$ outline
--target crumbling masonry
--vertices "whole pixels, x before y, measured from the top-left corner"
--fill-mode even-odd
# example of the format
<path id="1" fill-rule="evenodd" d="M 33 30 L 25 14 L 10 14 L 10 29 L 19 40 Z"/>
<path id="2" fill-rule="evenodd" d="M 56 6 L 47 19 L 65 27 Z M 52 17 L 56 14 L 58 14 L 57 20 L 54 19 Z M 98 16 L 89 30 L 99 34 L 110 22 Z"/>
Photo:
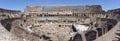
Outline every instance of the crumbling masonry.
<path id="1" fill-rule="evenodd" d="M 19 11 L 12 10 L 0 9 L 0 14 L 1 25 L 3 25 L 5 29 L 20 39 L 22 39 L 22 41 L 100 41 L 101 38 L 102 37 L 106 34 L 108 34 L 106 33 L 112 30 L 110 29 L 114 29 L 115 26 L 118 25 L 120 18 L 120 9 L 116 9 L 105 11 L 101 9 L 103 8 L 99 5 L 77 5 L 75 6 L 27 6 L 25 9 L 24 13 L 22 13 Z M 120 40 L 118 39 L 111 39 L 113 40 L 109 40 L 107 41 Z M 102 40 L 101 41 L 105 41 L 103 40 Z M 115 35 L 114 37 L 116 37 Z"/>

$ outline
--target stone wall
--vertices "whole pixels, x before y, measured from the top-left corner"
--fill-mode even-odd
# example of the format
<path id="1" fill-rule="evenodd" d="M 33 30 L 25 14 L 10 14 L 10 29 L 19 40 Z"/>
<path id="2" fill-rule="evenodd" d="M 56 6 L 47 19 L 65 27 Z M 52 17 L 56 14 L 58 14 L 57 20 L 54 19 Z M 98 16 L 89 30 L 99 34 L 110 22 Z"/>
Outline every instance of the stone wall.
<path id="1" fill-rule="evenodd" d="M 14 18 L 22 16 L 21 15 L 21 11 L 13 10 L 4 9 L 0 8 L 0 19 L 10 18 Z"/>
<path id="2" fill-rule="evenodd" d="M 116 20 L 120 21 L 120 8 L 116 9 L 108 10 L 107 13 L 108 18 L 114 19 L 118 19 Z"/>
<path id="3" fill-rule="evenodd" d="M 119 10 L 111 11 L 105 12 L 100 5 L 87 5 L 85 6 L 27 6 L 23 15 L 24 16 L 19 15 L 22 16 L 18 18 L 14 17 L 13 18 L 9 17 L 13 15 L 9 15 L 12 14 L 14 15 L 12 16 L 16 16 L 13 11 L 5 10 L 6 11 L 2 10 L 0 11 L 3 11 L 1 15 L 2 16 L 5 16 L 2 14 L 8 15 L 6 19 L 1 20 L 1 23 L 6 29 L 7 30 L 11 33 L 19 38 L 24 40 L 25 41 L 92 41 L 100 37 L 101 37 L 113 28 L 117 23 L 116 19 L 120 17 L 116 16 L 118 17 L 115 16 L 119 13 Z M 18 11 L 17 15 L 19 13 Z M 11 12 L 12 12 L 14 13 L 10 13 Z M 15 12 L 17 12 L 16 10 Z M 2 18 L 4 17 L 0 17 Z M 8 14 L 5 14 L 6 13 Z"/>
<path id="4" fill-rule="evenodd" d="M 21 13 L 21 11 L 13 10 L 4 9 L 0 8 L 0 13 L 4 13 L 2 14 L 6 13 L 13 14 L 17 14 Z"/>

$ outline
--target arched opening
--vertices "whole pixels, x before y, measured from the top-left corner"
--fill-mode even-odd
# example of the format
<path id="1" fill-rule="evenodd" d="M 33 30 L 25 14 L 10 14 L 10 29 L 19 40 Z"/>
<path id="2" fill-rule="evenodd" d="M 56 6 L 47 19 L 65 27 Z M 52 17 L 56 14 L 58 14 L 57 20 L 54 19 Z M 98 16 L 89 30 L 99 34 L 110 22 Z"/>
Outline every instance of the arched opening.
<path id="1" fill-rule="evenodd" d="M 108 24 L 108 32 L 113 26 L 110 24 Z"/>
<path id="2" fill-rule="evenodd" d="M 90 31 L 85 34 L 86 38 L 87 41 L 92 41 L 96 39 L 97 33 L 96 31 Z"/>
<path id="3" fill-rule="evenodd" d="M 73 39 L 73 41 L 83 41 L 82 38 L 83 37 L 79 34 L 76 34 Z"/>
<path id="4" fill-rule="evenodd" d="M 108 31 L 112 29 L 112 27 L 113 27 L 117 24 L 117 20 L 111 19 L 109 19 L 107 23 L 108 29 Z"/>
<path id="5" fill-rule="evenodd" d="M 7 23 L 5 27 L 9 32 L 11 29 L 11 24 L 9 23 Z"/>
<path id="6" fill-rule="evenodd" d="M 2 26 L 4 26 L 5 29 L 9 31 L 11 30 L 11 26 L 13 21 L 21 18 L 7 18 L 5 19 L 4 19 L 0 21 Z M 15 24 L 14 23 L 14 25 L 15 25 Z"/>
<path id="7" fill-rule="evenodd" d="M 98 33 L 98 37 L 100 37 L 102 34 L 102 28 L 98 28 L 96 29 Z"/>

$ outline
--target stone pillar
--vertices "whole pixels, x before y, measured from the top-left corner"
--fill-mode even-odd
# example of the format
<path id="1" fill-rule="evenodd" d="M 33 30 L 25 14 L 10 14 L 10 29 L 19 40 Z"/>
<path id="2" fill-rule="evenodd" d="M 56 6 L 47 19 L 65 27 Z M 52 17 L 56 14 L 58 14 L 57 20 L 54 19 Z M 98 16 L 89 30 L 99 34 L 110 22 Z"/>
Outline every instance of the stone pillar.
<path id="1" fill-rule="evenodd" d="M 96 31 L 97 35 L 96 36 L 96 40 L 98 37 L 98 31 L 97 30 L 93 30 Z"/>
<path id="2" fill-rule="evenodd" d="M 102 28 L 102 36 L 104 33 L 104 28 Z"/>
<path id="3" fill-rule="evenodd" d="M 108 30 L 108 27 L 107 24 L 105 24 L 105 33 L 107 33 Z M 106 22 L 107 23 L 107 22 Z"/>

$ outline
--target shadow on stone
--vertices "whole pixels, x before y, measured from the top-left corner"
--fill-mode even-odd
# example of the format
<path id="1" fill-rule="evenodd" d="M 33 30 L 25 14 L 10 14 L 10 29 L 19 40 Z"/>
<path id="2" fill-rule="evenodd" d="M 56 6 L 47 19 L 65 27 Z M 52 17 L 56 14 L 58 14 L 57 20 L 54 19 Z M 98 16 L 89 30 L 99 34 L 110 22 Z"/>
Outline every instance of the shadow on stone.
<path id="1" fill-rule="evenodd" d="M 83 41 L 81 35 L 80 34 L 76 34 L 73 40 L 74 41 Z"/>

